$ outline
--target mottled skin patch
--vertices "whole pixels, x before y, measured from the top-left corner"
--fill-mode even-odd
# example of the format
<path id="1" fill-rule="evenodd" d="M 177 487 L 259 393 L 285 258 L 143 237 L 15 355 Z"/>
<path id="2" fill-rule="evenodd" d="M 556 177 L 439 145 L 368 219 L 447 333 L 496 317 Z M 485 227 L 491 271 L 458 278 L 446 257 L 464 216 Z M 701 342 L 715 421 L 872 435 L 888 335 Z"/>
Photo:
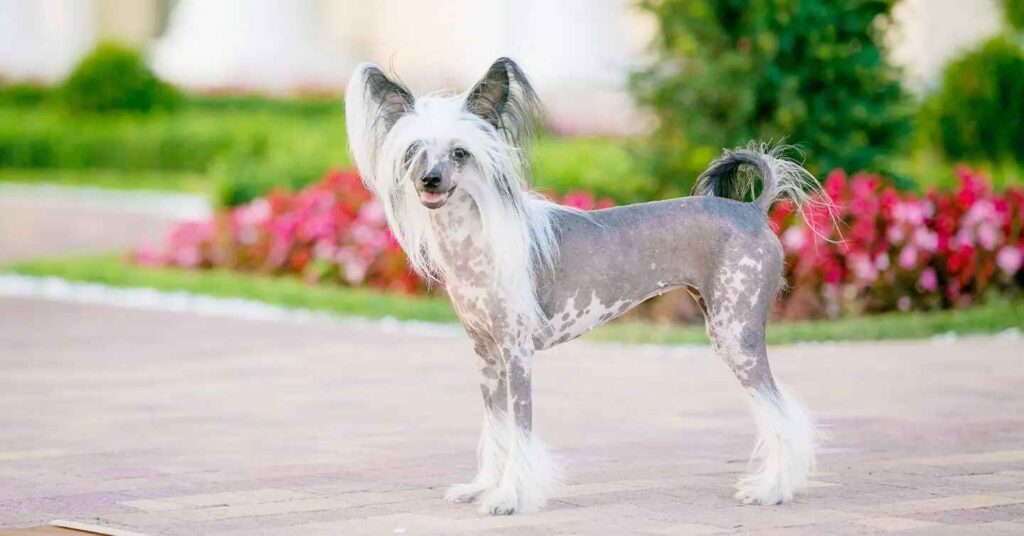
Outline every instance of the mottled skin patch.
<path id="1" fill-rule="evenodd" d="M 700 196 L 632 205 L 580 214 L 562 213 L 556 222 L 560 245 L 559 259 L 553 270 L 543 270 L 538 285 L 538 298 L 551 323 L 550 329 L 534 335 L 535 348 L 542 349 L 570 340 L 618 316 L 647 299 L 676 288 L 687 288 L 701 304 L 707 319 L 707 328 L 716 350 L 745 386 L 774 388 L 764 348 L 765 327 L 770 306 L 782 282 L 782 249 L 763 212 L 755 205 L 721 198 Z"/>
<path id="2" fill-rule="evenodd" d="M 673 289 L 687 287 L 699 297 L 707 318 L 707 328 L 715 348 L 746 387 L 774 389 L 764 347 L 765 327 L 770 306 L 782 281 L 782 250 L 763 213 L 755 205 L 715 197 L 693 197 L 633 205 L 586 213 L 559 213 L 556 222 L 561 252 L 553 269 L 540 268 L 537 293 L 551 326 L 538 332 L 525 332 L 523 320 L 505 306 L 506 302 L 493 286 L 493 263 L 477 226 L 477 208 L 470 195 L 457 191 L 446 206 L 432 212 L 432 220 L 442 239 L 442 252 L 453 269 L 445 287 L 481 359 L 482 390 L 488 410 L 499 414 L 508 411 L 526 431 L 531 427 L 530 367 L 534 350 L 549 348 L 578 336 L 618 316 L 647 299 Z"/>

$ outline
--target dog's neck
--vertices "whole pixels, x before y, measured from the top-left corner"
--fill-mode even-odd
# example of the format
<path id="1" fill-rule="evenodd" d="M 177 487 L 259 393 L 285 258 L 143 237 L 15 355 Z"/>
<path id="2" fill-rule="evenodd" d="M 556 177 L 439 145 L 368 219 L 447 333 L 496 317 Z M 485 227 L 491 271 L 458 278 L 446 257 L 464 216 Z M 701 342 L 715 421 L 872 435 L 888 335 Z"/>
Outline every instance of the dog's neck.
<path id="1" fill-rule="evenodd" d="M 478 287 L 490 284 L 489 275 L 493 273 L 493 256 L 483 232 L 483 226 L 478 207 L 472 196 L 460 188 L 456 190 L 444 206 L 430 212 L 430 221 L 437 239 L 442 261 L 447 268 L 445 285 L 471 286 Z"/>

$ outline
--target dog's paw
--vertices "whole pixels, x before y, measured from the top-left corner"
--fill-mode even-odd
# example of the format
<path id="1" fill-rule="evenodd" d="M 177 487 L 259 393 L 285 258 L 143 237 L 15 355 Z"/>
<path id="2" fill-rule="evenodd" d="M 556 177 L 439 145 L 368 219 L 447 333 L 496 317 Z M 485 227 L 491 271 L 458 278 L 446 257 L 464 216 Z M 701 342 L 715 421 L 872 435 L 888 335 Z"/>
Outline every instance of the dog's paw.
<path id="1" fill-rule="evenodd" d="M 513 486 L 507 485 L 503 485 L 486 493 L 481 500 L 480 512 L 493 515 L 510 515 L 518 512 L 519 510 L 517 490 Z"/>
<path id="2" fill-rule="evenodd" d="M 484 493 L 488 491 L 488 487 L 475 482 L 459 484 L 451 486 L 447 491 L 444 498 L 445 501 L 451 503 L 470 503 L 479 499 Z"/>
<path id="3" fill-rule="evenodd" d="M 754 505 L 771 506 L 781 504 L 786 502 L 782 493 L 774 486 L 755 483 L 745 479 L 740 481 L 737 486 L 738 490 L 733 496 L 745 505 Z"/>

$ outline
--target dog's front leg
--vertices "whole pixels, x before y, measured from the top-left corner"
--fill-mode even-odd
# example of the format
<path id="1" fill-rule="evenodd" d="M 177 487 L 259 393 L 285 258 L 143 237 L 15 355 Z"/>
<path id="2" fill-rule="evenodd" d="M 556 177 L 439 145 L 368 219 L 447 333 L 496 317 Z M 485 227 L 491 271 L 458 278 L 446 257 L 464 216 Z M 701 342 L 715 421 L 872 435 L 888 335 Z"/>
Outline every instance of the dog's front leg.
<path id="1" fill-rule="evenodd" d="M 480 387 L 485 409 L 482 429 L 478 447 L 478 471 L 476 476 L 471 482 L 450 487 L 444 498 L 450 502 L 471 502 L 480 498 L 483 494 L 496 488 L 500 484 L 502 476 L 502 468 L 508 452 L 508 440 L 505 426 L 499 424 L 508 421 L 508 390 L 507 381 L 508 375 L 504 360 L 498 347 L 489 336 L 481 334 L 471 336 L 475 342 L 474 350 L 479 358 L 478 364 L 480 369 L 481 379 Z"/>
<path id="2" fill-rule="evenodd" d="M 481 501 L 481 512 L 502 515 L 535 511 L 542 507 L 557 487 L 561 478 L 561 471 L 549 455 L 546 448 L 533 433 L 531 375 L 533 348 L 526 341 L 507 341 L 500 349 L 507 373 L 507 412 L 494 412 L 488 425 L 493 432 L 499 434 L 498 441 L 506 445 L 499 486 L 488 492 Z"/>

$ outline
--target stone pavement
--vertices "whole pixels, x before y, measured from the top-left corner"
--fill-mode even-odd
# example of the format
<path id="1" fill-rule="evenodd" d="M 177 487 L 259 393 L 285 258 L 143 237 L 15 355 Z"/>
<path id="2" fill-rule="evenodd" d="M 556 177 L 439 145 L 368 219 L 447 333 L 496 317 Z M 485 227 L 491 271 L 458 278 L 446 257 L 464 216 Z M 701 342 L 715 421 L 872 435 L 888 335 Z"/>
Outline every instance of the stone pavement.
<path id="1" fill-rule="evenodd" d="M 199 217 L 206 211 L 203 200 L 195 196 L 138 192 L 113 192 L 82 188 L 56 188 L 33 185 L 0 184 L 0 266 L 23 259 L 58 255 L 107 253 L 113 250 L 139 245 L 143 240 L 161 240 L 174 221 Z"/>
<path id="2" fill-rule="evenodd" d="M 448 505 L 441 500 L 446 485 L 470 479 L 481 408 L 469 343 L 462 337 L 401 334 L 365 326 L 260 322 L 10 298 L 0 299 L 0 527 L 26 527 L 62 517 L 156 535 L 545 534 L 854 534 L 891 531 L 907 534 L 1024 534 L 1024 367 L 1019 336 L 912 342 L 803 345 L 770 349 L 775 370 L 817 411 L 830 439 L 812 488 L 795 503 L 776 507 L 738 506 L 730 494 L 754 439 L 742 393 L 726 368 L 707 349 L 604 346 L 575 342 L 540 355 L 535 369 L 538 432 L 568 463 L 568 485 L 544 513 L 509 517 L 481 517 L 471 505 Z"/>

